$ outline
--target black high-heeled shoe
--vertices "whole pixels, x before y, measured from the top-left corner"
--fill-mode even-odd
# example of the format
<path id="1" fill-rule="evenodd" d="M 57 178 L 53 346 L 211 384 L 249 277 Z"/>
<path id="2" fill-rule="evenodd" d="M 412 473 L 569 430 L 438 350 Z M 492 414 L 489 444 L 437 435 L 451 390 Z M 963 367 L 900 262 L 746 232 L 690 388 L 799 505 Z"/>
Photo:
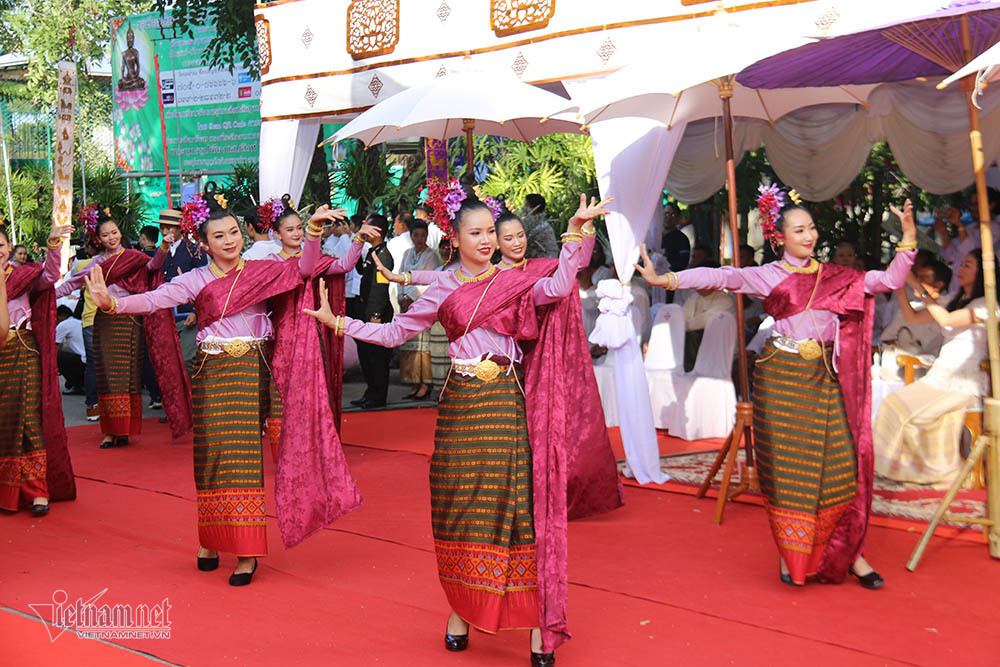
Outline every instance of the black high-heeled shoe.
<path id="1" fill-rule="evenodd" d="M 232 574 L 229 579 L 229 586 L 244 586 L 250 584 L 257 567 L 258 563 L 256 558 L 254 558 L 254 564 L 253 569 L 249 572 L 237 574 Z"/>
<path id="2" fill-rule="evenodd" d="M 100 444 L 101 449 L 113 448 L 115 445 L 116 439 L 113 435 L 110 440 L 103 440 Z"/>
<path id="3" fill-rule="evenodd" d="M 48 514 L 50 508 L 48 503 L 44 504 L 33 504 L 31 512 L 32 516 L 36 517 L 40 517 L 44 516 Z"/>
<path id="4" fill-rule="evenodd" d="M 444 639 L 446 650 L 454 652 L 458 652 L 466 650 L 468 646 L 469 636 L 468 632 L 461 635 L 453 635 L 446 632 Z"/>
<path id="5" fill-rule="evenodd" d="M 213 571 L 219 567 L 219 555 L 215 557 L 197 557 L 197 564 L 198 570 L 206 572 Z"/>
<path id="6" fill-rule="evenodd" d="M 533 651 L 531 653 L 531 663 L 532 667 L 551 667 L 555 665 L 555 659 L 554 652 L 544 653 L 537 653 Z"/>
<path id="7" fill-rule="evenodd" d="M 876 590 L 880 588 L 884 585 L 885 581 L 883 577 L 878 572 L 873 569 L 871 572 L 864 576 L 857 574 L 852 566 L 848 572 L 857 578 L 861 586 L 867 589 Z"/>
<path id="8" fill-rule="evenodd" d="M 114 447 L 121 447 L 128 446 L 129 442 L 128 436 L 116 436 L 114 440 Z"/>

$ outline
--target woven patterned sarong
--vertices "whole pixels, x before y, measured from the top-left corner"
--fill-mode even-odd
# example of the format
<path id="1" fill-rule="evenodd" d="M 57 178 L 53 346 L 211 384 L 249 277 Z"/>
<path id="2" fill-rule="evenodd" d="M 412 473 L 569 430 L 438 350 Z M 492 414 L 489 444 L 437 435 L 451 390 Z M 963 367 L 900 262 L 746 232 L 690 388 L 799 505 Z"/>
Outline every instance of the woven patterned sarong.
<path id="1" fill-rule="evenodd" d="M 814 574 L 834 528 L 855 495 L 857 483 L 857 462 L 839 383 L 830 376 L 822 358 L 808 362 L 799 355 L 777 350 L 768 342 L 760 358 L 772 357 L 755 368 L 754 428 L 759 478 L 774 538 L 795 583 L 804 583 L 807 576 Z"/>
<path id="2" fill-rule="evenodd" d="M 279 446 L 283 417 L 283 405 L 279 390 L 273 376 L 270 376 L 269 385 L 269 395 L 270 405 L 269 410 L 265 413 L 266 419 L 266 430 L 272 455 L 272 461 L 277 463 Z"/>
<path id="3" fill-rule="evenodd" d="M 476 627 L 489 632 L 505 629 L 538 627 L 537 575 L 532 512 L 532 472 L 524 400 L 513 375 L 503 375 L 489 382 L 452 374 L 440 403 L 430 473 L 432 524 L 440 580 L 451 607 L 459 616 Z"/>
<path id="4" fill-rule="evenodd" d="M 440 322 L 435 322 L 428 333 L 428 347 L 430 351 L 433 383 L 435 387 L 440 388 L 443 384 L 452 363 L 448 352 L 450 343 L 446 332 Z"/>
<path id="5" fill-rule="evenodd" d="M 93 348 L 98 390 L 101 430 L 105 435 L 125 436 L 138 435 L 141 431 L 142 409 L 142 388 L 143 332 L 140 318 L 127 315 L 110 315 L 97 311 L 94 323 Z"/>
<path id="6" fill-rule="evenodd" d="M 224 354 L 209 355 L 200 351 L 195 366 L 199 370 L 192 379 L 194 435 L 194 469 L 197 494 L 199 543 L 202 547 L 246 557 L 267 555 L 266 522 L 261 435 L 264 417 L 268 414 L 270 376 L 260 354 L 252 351 L 246 355 L 234 358 Z"/>
<path id="7" fill-rule="evenodd" d="M 21 501 L 29 505 L 34 498 L 48 498 L 46 475 L 46 456 L 40 418 L 41 394 L 41 379 L 40 360 L 35 339 L 31 331 L 23 329 L 0 350 L 0 508 L 16 512 Z"/>

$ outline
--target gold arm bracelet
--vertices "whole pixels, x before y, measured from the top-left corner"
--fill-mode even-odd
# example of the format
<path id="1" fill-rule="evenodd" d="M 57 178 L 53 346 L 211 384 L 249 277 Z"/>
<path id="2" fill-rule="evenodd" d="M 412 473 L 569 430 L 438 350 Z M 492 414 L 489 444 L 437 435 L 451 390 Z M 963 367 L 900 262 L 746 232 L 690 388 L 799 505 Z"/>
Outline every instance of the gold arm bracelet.
<path id="1" fill-rule="evenodd" d="M 896 252 L 905 252 L 916 249 L 917 245 L 916 241 L 910 241 L 912 242 L 904 243 L 902 242 L 896 245 Z"/>
<path id="2" fill-rule="evenodd" d="M 116 297 L 110 296 L 112 302 L 111 307 L 106 309 L 102 307 L 101 310 L 103 313 L 111 315 L 116 314 L 118 309 L 118 301 Z"/>
<path id="3" fill-rule="evenodd" d="M 582 237 L 580 233 L 570 233 L 569 232 L 561 234 L 561 239 L 564 243 L 567 242 L 582 242 Z"/>
<path id="4" fill-rule="evenodd" d="M 404 278 L 404 282 L 403 283 L 404 287 L 407 286 L 411 285 L 412 281 L 412 276 L 411 272 L 408 271 L 403 274 Z"/>
<path id="5" fill-rule="evenodd" d="M 592 237 L 596 235 L 596 228 L 592 227 L 589 231 L 585 226 L 581 230 L 581 234 L 585 237 Z"/>
<path id="6" fill-rule="evenodd" d="M 56 250 L 60 248 L 63 242 L 63 238 L 58 238 L 54 239 L 50 238 L 47 241 L 47 248 L 50 250 Z"/>

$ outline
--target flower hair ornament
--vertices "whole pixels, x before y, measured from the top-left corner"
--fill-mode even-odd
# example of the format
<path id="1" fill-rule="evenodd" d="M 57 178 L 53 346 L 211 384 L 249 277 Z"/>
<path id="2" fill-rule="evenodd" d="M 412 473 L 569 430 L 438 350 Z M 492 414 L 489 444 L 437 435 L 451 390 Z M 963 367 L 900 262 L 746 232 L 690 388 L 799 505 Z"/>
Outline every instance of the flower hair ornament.
<path id="1" fill-rule="evenodd" d="M 454 237 L 454 231 L 452 223 L 462 203 L 468 196 L 458 179 L 445 180 L 434 178 L 428 182 L 428 196 L 424 203 L 432 209 L 431 219 L 440 228 L 445 239 L 450 239 Z M 478 197 L 490 209 L 494 222 L 502 212 L 503 203 L 491 196 Z M 481 194 L 476 189 L 476 195 Z"/>
<path id="2" fill-rule="evenodd" d="M 258 216 L 260 221 L 265 228 L 269 229 L 273 228 L 274 224 L 281 216 L 284 210 L 284 204 L 280 198 L 276 197 L 271 197 L 257 207 Z"/>
<path id="3" fill-rule="evenodd" d="M 88 239 L 93 244 L 98 244 L 98 220 L 99 214 L 97 206 L 92 204 L 81 208 L 78 217 L 79 225 L 83 228 Z"/>
<path id="4" fill-rule="evenodd" d="M 201 226 L 208 218 L 210 213 L 209 207 L 205 200 L 205 194 L 198 194 L 190 201 L 184 204 L 182 211 L 182 216 L 180 225 L 182 233 L 186 238 L 189 243 L 198 245 L 198 233 Z"/>
<path id="5" fill-rule="evenodd" d="M 778 226 L 782 209 L 785 205 L 785 197 L 784 193 L 777 184 L 765 185 L 761 184 L 758 189 L 759 195 L 757 199 L 758 210 L 761 216 L 761 224 L 764 238 L 773 248 L 784 244 L 784 237 Z"/>

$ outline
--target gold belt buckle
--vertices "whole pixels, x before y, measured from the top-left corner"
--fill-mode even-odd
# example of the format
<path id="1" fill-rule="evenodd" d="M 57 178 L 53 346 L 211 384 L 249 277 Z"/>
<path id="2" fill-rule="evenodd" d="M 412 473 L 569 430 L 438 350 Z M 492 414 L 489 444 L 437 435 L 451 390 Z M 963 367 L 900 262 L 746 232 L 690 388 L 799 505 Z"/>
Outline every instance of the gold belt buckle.
<path id="1" fill-rule="evenodd" d="M 823 349 L 817 341 L 811 339 L 797 343 L 798 352 L 803 359 L 810 361 L 817 359 L 823 356 Z"/>
<path id="2" fill-rule="evenodd" d="M 6 340 L 9 342 L 10 341 L 17 337 L 17 332 L 13 329 L 8 329 L 7 334 Z"/>
<path id="3" fill-rule="evenodd" d="M 234 340 L 227 343 L 223 346 L 223 351 L 227 353 L 231 357 L 240 357 L 245 355 L 251 348 L 250 344 L 243 340 Z"/>
<path id="4" fill-rule="evenodd" d="M 481 380 L 486 382 L 491 381 L 497 377 L 500 373 L 501 368 L 497 363 L 489 359 L 484 359 L 476 364 L 473 370 L 476 377 Z"/>

